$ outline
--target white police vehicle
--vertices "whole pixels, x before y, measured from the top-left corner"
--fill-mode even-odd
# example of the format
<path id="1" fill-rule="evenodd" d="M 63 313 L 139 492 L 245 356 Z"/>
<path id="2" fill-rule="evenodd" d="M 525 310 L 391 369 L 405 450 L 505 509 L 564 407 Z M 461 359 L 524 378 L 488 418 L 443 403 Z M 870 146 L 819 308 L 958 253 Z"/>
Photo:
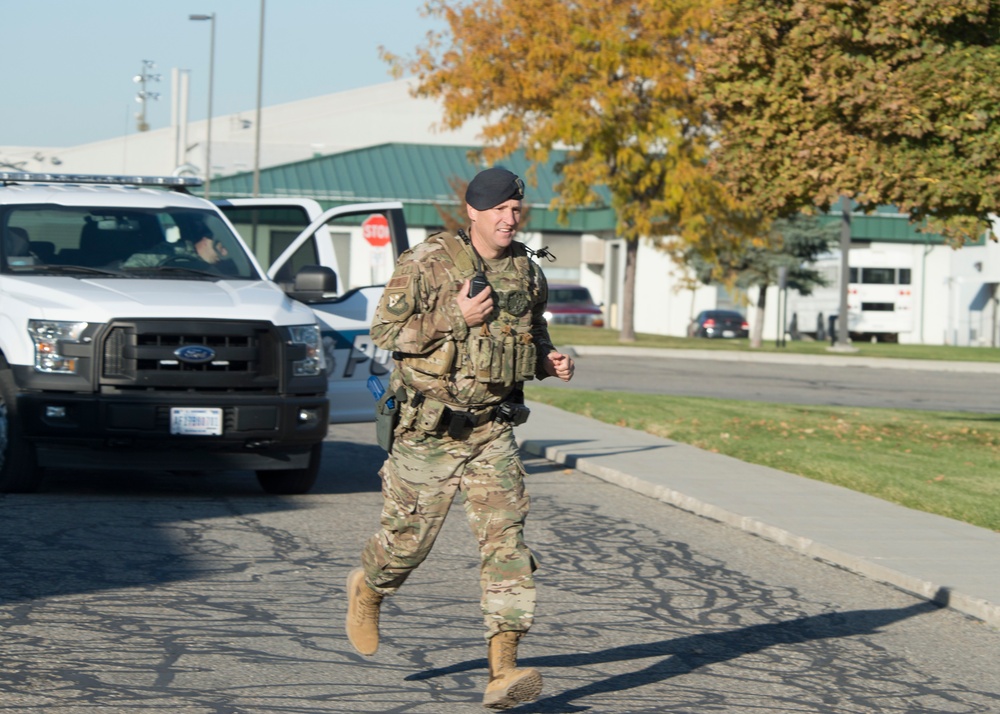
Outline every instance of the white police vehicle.
<path id="1" fill-rule="evenodd" d="M 391 369 L 391 354 L 375 347 L 370 338 L 370 324 L 385 284 L 391 275 L 397 257 L 409 247 L 402 203 L 396 202 L 348 204 L 323 211 L 315 200 L 297 198 L 267 199 L 241 198 L 215 201 L 249 246 L 270 277 L 288 290 L 292 290 L 295 276 L 304 266 L 318 265 L 330 268 L 337 280 L 322 293 L 301 298 L 312 307 L 320 322 L 327 364 L 330 421 L 336 423 L 374 420 L 374 400 L 366 385 L 367 379 L 374 375 L 387 382 L 386 376 Z M 365 227 L 372 227 L 385 244 L 373 247 L 365 237 Z"/>
<path id="2" fill-rule="evenodd" d="M 379 288 L 338 293 L 336 274 L 319 259 L 299 265 L 311 249 L 321 258 L 316 229 L 296 236 L 265 270 L 216 205 L 186 193 L 201 182 L 192 178 L 49 175 L 0 172 L 0 492 L 27 492 L 38 488 L 44 468 L 195 470 L 236 469 L 254 471 L 263 489 L 274 494 L 308 492 L 317 477 L 329 415 L 328 388 L 341 373 L 330 371 L 326 355 L 337 357 L 333 334 L 335 305 L 347 314 L 344 324 L 366 332 Z M 365 357 L 355 356 L 357 402 L 366 401 L 365 419 L 372 418 L 372 399 L 363 386 L 368 374 L 385 370 L 384 361 L 355 336 L 346 355 L 359 349 Z M 399 204 L 378 206 L 392 218 L 394 246 L 406 244 Z M 364 205 L 340 213 L 364 212 Z"/>

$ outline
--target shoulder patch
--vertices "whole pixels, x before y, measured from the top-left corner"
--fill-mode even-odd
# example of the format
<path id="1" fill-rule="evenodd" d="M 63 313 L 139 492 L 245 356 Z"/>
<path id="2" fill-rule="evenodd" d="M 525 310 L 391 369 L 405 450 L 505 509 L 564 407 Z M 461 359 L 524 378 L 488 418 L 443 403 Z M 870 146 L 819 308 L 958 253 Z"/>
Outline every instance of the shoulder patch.
<path id="1" fill-rule="evenodd" d="M 388 282 L 380 302 L 379 314 L 382 320 L 389 322 L 400 322 L 410 317 L 417 309 L 417 298 L 418 276 L 405 270 L 395 272 Z"/>
<path id="2" fill-rule="evenodd" d="M 387 293 L 385 297 L 385 309 L 392 320 L 398 321 L 406 318 L 413 314 L 415 306 L 412 301 L 412 296 L 405 292 L 399 292 L 395 293 Z"/>

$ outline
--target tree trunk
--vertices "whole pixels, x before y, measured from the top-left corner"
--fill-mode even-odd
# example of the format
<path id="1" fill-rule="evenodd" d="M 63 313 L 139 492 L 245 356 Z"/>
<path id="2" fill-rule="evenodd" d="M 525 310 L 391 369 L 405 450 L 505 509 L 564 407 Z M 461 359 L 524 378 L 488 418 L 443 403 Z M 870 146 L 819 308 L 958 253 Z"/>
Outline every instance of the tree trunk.
<path id="1" fill-rule="evenodd" d="M 634 323 L 634 314 L 637 260 L 638 240 L 626 240 L 626 258 L 622 302 L 622 327 L 619 340 L 623 342 L 635 342 L 636 338 Z"/>
<path id="2" fill-rule="evenodd" d="M 762 283 L 759 287 L 759 293 L 757 303 L 755 309 L 755 317 L 751 331 L 750 348 L 760 348 L 762 344 L 762 335 L 764 324 L 767 291 L 769 287 L 767 283 Z"/>

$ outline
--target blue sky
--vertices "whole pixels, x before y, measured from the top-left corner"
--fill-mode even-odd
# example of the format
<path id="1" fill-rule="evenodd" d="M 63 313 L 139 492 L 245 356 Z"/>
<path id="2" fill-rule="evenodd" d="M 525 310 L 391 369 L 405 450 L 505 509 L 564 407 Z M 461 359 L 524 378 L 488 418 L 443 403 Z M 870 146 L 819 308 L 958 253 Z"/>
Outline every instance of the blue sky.
<path id="1" fill-rule="evenodd" d="M 188 20 L 189 14 L 216 14 L 213 116 L 252 111 L 256 108 L 260 0 L 0 0 L 0 107 L 0 146 L 69 146 L 135 133 L 140 104 L 134 100 L 139 87 L 132 79 L 143 71 L 143 60 L 153 61 L 161 81 L 147 83 L 147 90 L 161 93 L 158 100 L 146 102 L 146 119 L 152 130 L 170 125 L 171 68 L 190 69 L 189 120 L 201 120 L 207 116 L 210 22 Z M 430 29 L 441 26 L 420 16 L 421 0 L 266 0 L 262 104 L 266 106 L 391 81 L 388 66 L 377 57 L 379 44 L 400 55 L 411 55 Z"/>

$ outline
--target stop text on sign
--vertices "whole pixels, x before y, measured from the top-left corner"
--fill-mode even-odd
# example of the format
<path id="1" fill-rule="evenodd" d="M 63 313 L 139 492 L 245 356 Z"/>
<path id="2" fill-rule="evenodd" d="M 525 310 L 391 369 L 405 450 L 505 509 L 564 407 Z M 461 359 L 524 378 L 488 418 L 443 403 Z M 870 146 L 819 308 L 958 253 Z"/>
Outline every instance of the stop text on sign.
<path id="1" fill-rule="evenodd" d="M 391 239 L 391 235 L 387 218 L 380 214 L 373 214 L 362 222 L 362 230 L 364 239 L 374 247 L 381 247 L 387 245 Z"/>

